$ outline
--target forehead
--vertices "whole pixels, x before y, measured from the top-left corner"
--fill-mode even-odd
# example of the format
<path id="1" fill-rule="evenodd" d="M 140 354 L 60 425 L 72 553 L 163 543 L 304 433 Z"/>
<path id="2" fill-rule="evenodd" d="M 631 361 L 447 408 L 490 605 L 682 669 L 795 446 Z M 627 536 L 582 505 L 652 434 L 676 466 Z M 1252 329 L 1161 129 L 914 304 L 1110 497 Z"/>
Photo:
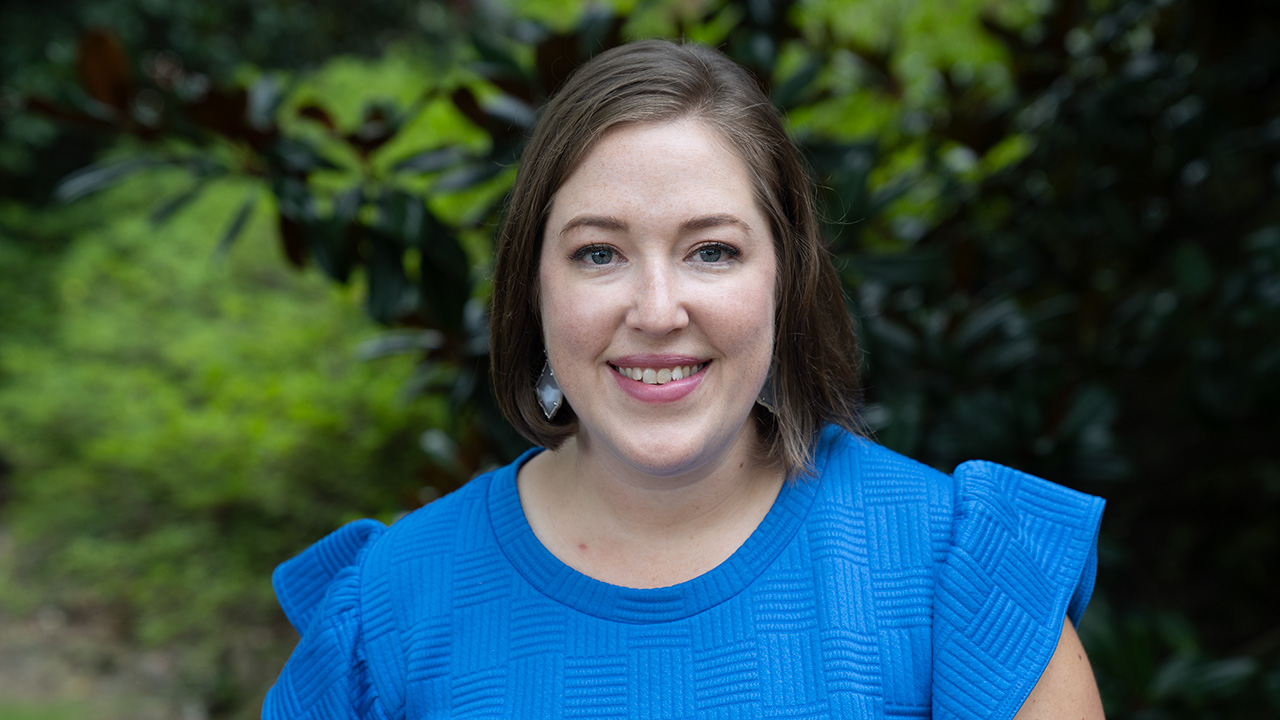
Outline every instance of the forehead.
<path id="1" fill-rule="evenodd" d="M 704 121 L 689 118 L 670 122 L 625 124 L 610 129 L 593 145 L 552 198 L 547 227 L 548 232 L 555 232 L 554 226 L 568 221 L 575 212 L 632 213 L 677 213 L 732 212 L 759 215 L 748 167 L 722 134 Z"/>

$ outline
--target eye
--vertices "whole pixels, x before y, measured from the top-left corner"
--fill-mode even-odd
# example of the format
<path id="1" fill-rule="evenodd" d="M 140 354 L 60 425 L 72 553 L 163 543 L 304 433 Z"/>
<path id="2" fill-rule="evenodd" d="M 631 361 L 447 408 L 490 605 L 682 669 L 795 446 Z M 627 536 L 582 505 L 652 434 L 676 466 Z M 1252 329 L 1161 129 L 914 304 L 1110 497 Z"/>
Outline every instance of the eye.
<path id="1" fill-rule="evenodd" d="M 578 262 L 584 262 L 594 265 L 608 265 L 614 260 L 616 252 L 608 246 L 596 245 L 589 245 L 578 250 L 572 255 L 571 259 Z"/>
<path id="2" fill-rule="evenodd" d="M 712 243 L 698 248 L 695 253 L 696 258 L 703 263 L 720 263 L 737 257 L 738 253 L 735 249 L 726 245 L 719 243 Z"/>

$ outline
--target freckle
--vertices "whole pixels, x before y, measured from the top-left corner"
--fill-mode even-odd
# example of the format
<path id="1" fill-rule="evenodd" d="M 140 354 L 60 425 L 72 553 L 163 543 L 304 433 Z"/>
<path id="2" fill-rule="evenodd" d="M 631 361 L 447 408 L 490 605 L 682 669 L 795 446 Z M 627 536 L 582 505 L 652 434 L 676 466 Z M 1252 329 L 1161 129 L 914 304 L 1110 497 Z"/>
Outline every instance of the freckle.
<path id="1" fill-rule="evenodd" d="M 578 549 L 580 552 L 584 552 L 588 549 L 586 544 L 584 543 L 579 543 L 578 545 Z"/>

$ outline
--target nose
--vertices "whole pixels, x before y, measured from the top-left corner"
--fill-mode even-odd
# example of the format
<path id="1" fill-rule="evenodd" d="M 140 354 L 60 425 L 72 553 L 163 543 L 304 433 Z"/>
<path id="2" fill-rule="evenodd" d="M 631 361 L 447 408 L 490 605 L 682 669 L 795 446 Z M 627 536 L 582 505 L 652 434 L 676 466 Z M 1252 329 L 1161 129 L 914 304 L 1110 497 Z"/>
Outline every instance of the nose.
<path id="1" fill-rule="evenodd" d="M 646 268 L 643 272 L 637 274 L 633 300 L 627 314 L 627 325 L 655 337 L 661 337 L 687 326 L 689 319 L 685 301 L 677 273 L 668 267 L 656 266 Z"/>

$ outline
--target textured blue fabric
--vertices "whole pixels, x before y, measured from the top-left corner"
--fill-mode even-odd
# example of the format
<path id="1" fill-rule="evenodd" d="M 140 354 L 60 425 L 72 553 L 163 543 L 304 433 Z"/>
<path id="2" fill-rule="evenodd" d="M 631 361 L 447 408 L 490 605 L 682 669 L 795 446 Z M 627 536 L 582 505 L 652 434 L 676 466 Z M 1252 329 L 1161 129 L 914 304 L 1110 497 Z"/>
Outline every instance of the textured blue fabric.
<path id="1" fill-rule="evenodd" d="M 367 521 L 348 526 L 279 568 L 274 581 L 283 606 L 304 637 L 265 702 L 263 718 L 632 718 L 1012 718 L 1054 651 L 1064 615 L 1078 621 L 1092 589 L 1102 501 L 991 463 L 965 463 L 950 477 L 845 432 L 829 428 L 820 439 L 816 479 L 786 484 L 762 524 L 734 555 L 708 574 L 666 589 L 629 589 L 594 581 L 559 562 L 533 536 L 519 503 L 515 473 L 532 452 L 383 529 Z"/>

